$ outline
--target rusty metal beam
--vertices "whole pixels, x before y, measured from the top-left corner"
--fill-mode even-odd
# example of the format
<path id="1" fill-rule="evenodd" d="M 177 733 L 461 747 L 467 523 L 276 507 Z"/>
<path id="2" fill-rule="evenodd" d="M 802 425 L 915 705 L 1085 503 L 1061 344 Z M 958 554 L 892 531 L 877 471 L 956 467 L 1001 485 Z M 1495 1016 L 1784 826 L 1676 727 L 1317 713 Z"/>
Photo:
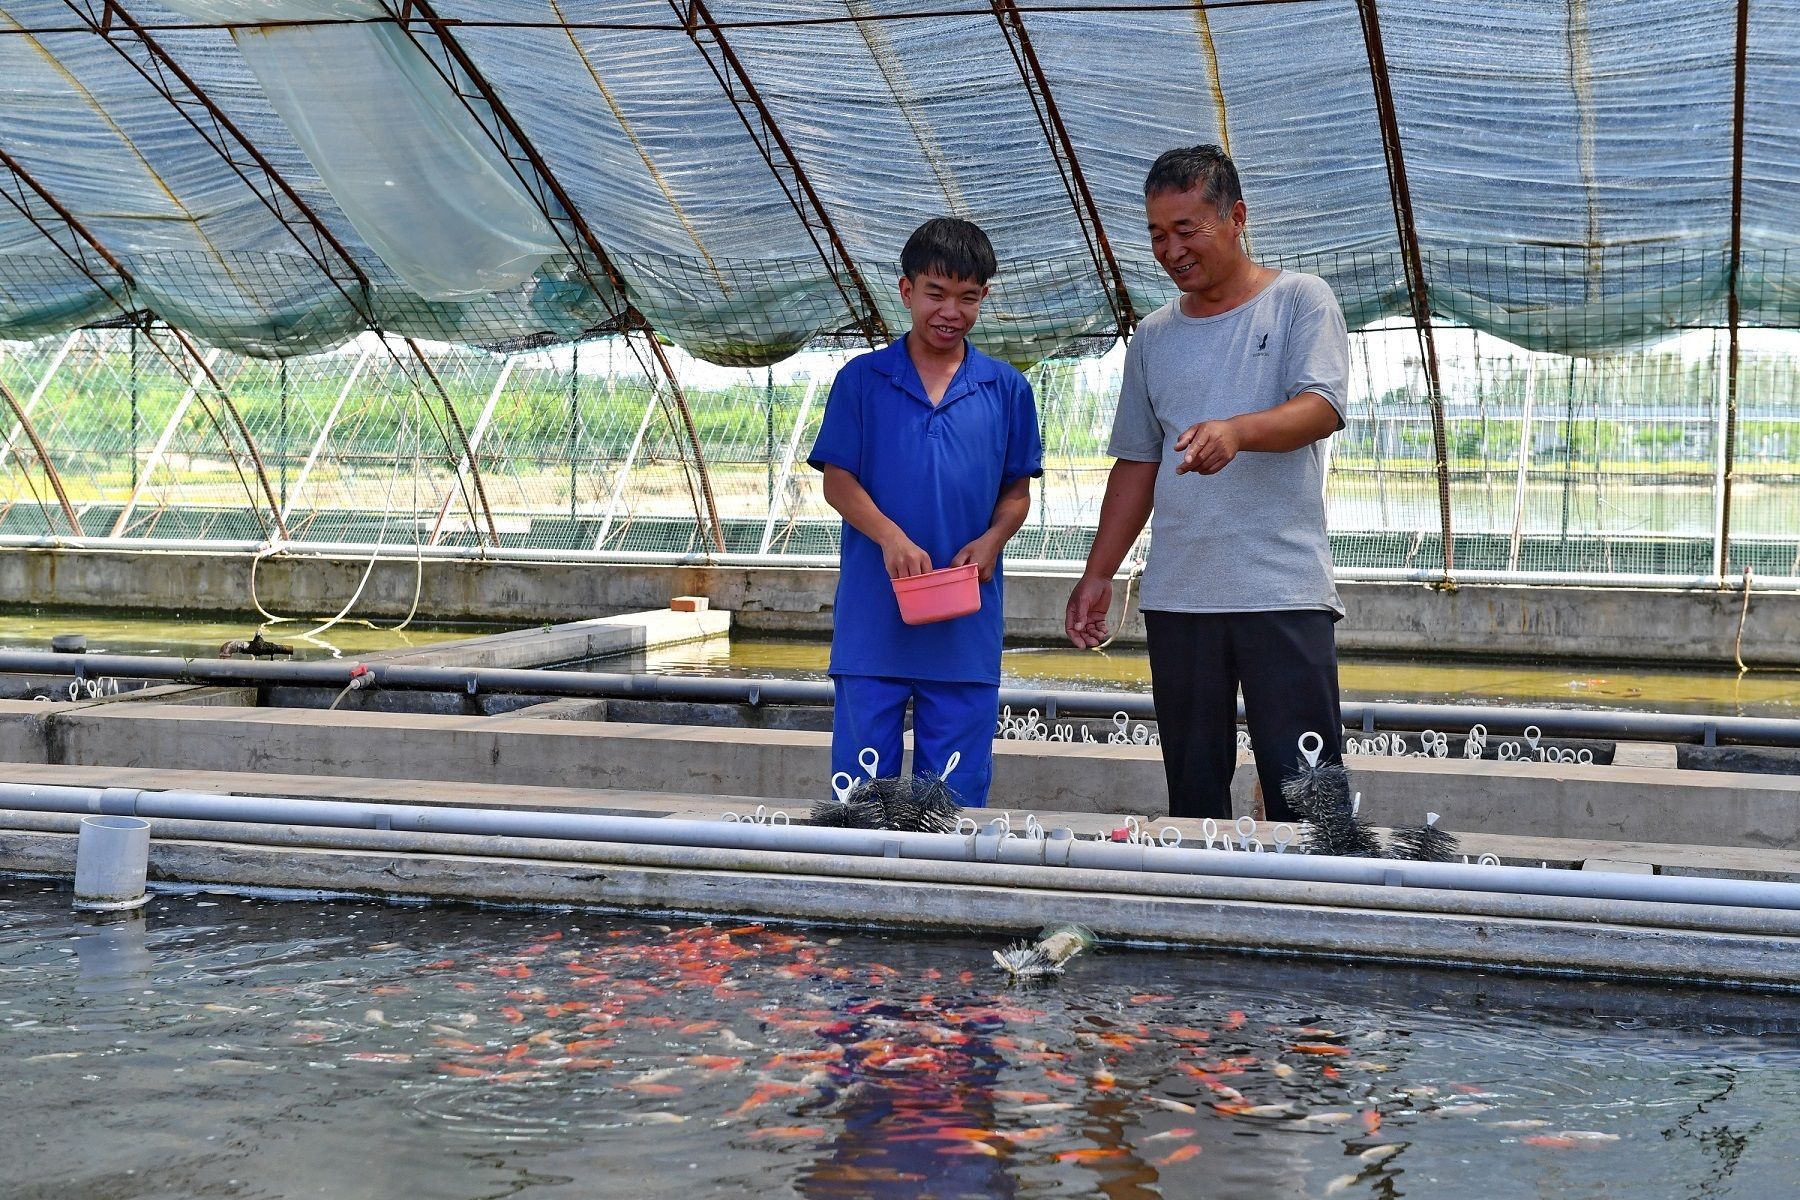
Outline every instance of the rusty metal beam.
<path id="1" fill-rule="evenodd" d="M 1740 345 L 1741 312 L 1739 286 L 1742 260 L 1742 209 L 1745 142 L 1749 0 L 1737 0 L 1730 244 L 1727 277 L 1728 350 L 1726 424 L 1724 431 L 1721 516 L 1717 552 L 1717 573 L 1722 579 L 1730 569 L 1730 529 L 1739 400 L 1741 350 Z"/>
<path id="2" fill-rule="evenodd" d="M 66 520 L 75 536 L 82 536 L 84 531 L 70 502 L 62 482 L 26 410 L 9 387 L 0 380 L 0 397 L 12 411 L 55 494 Z"/>
<path id="3" fill-rule="evenodd" d="M 1390 188 L 1391 197 L 1412 314 L 1419 340 L 1428 391 L 1441 522 L 1443 587 L 1453 587 L 1454 556 L 1444 406 L 1428 290 L 1406 172 L 1405 161 L 1385 51 L 1383 46 L 1376 0 L 1357 0 Z"/>
<path id="4" fill-rule="evenodd" d="M 94 0 L 64 0 L 65 5 L 142 77 L 218 155 L 282 225 L 370 328 L 379 329 L 370 304 L 371 285 L 367 277 L 340 241 L 299 193 L 146 27 L 114 0 L 103 0 L 96 14 Z"/>
<path id="5" fill-rule="evenodd" d="M 873 297 L 797 155 L 704 0 L 668 0 L 740 118 L 747 133 L 795 211 L 848 308 L 857 329 L 872 347 L 892 340 L 892 334 Z"/>
<path id="6" fill-rule="evenodd" d="M 628 284 L 560 181 L 458 39 L 453 22 L 446 21 L 427 0 L 384 0 L 384 5 L 400 29 L 434 67 L 501 152 L 524 187 L 531 193 L 595 295 L 607 304 L 609 296 L 616 298 L 616 322 L 649 379 L 661 378 L 683 426 L 704 499 L 704 516 L 696 504 L 696 518 L 708 522 L 716 548 L 725 551 L 724 533 L 696 424 L 672 366 L 641 311 L 631 302 Z M 413 18 L 424 22 L 447 61 L 435 58 L 413 27 Z M 582 252 L 584 248 L 605 275 L 606 287 L 595 278 Z M 499 127 L 491 127 L 483 112 Z"/>
<path id="7" fill-rule="evenodd" d="M 65 5 L 86 23 L 89 31 L 101 36 L 174 109 L 262 203 L 338 291 L 368 329 L 381 333 L 382 327 L 373 305 L 373 286 L 360 265 L 312 207 L 253 142 L 151 33 L 115 0 L 103 0 L 96 16 L 94 0 L 64 0 Z M 383 337 L 382 348 L 420 396 L 425 390 L 405 360 L 394 352 Z M 229 399 L 207 365 L 195 359 L 205 370 L 229 408 Z M 277 504 L 277 529 L 285 539 L 285 525 Z M 442 385 L 433 377 L 430 381 L 442 396 Z M 233 419 L 247 432 L 233 407 Z M 260 455 L 250 443 L 261 473 Z M 469 508 L 471 520 L 477 520 L 473 506 Z M 456 449 L 445 436 L 453 457 Z"/>
<path id="8" fill-rule="evenodd" d="M 991 0 L 991 5 L 1027 91 L 1088 248 L 1105 295 L 1114 314 L 1120 336 L 1128 338 L 1135 327 L 1135 314 L 1126 282 L 1104 230 L 1101 215 L 1087 183 L 1074 146 L 1028 32 L 1024 17 L 1014 0 Z"/>
<path id="9" fill-rule="evenodd" d="M 74 246 L 65 245 L 19 189 L 1 193 L 58 251 L 99 287 L 124 317 L 149 331 L 149 316 L 114 293 L 84 257 L 84 247 L 101 258 L 130 292 L 136 286 L 130 270 L 16 158 L 0 147 L 0 160 L 14 179 L 54 213 L 63 230 L 74 238 Z M 275 533 L 285 540 L 286 528 L 278 500 L 257 445 L 241 415 L 223 385 L 186 334 L 170 326 L 186 354 L 208 378 L 222 407 L 228 412 L 241 437 L 270 510 Z M 237 453 L 212 407 L 200 401 L 255 506 L 255 493 L 243 476 Z M 168 357 L 153 336 L 151 344 Z"/>
<path id="10" fill-rule="evenodd" d="M 468 462 L 470 479 L 475 489 L 475 501 L 471 503 L 464 488 L 461 472 L 456 469 L 456 459 L 452 455 L 452 469 L 456 488 L 464 490 L 465 503 L 473 518 L 477 503 L 485 519 L 492 545 L 498 547 L 500 543 L 497 525 L 487 498 L 482 476 L 466 431 L 440 378 L 417 342 L 410 337 L 405 339 L 405 343 L 426 375 L 439 397 L 456 440 L 453 444 L 460 448 L 463 458 Z M 434 528 L 433 539 L 434 545 L 438 532 Z M 451 441 L 446 434 L 446 443 Z"/>

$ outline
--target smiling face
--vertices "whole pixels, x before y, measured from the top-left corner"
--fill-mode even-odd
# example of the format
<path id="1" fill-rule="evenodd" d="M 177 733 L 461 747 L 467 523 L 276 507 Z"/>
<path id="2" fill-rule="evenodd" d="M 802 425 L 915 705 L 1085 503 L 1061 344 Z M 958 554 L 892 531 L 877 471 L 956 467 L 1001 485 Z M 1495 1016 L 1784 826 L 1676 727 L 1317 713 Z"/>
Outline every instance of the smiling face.
<path id="1" fill-rule="evenodd" d="M 1153 255 L 1182 293 L 1204 295 L 1230 285 L 1250 262 L 1243 249 L 1242 234 L 1247 214 L 1245 203 L 1238 199 L 1223 216 L 1199 186 L 1184 191 L 1162 190 L 1146 197 L 1146 211 Z"/>
<path id="2" fill-rule="evenodd" d="M 903 276 L 899 282 L 900 299 L 912 317 L 912 335 L 933 353 L 947 354 L 954 352 L 976 323 L 982 302 L 988 294 L 989 287 L 970 279 L 956 278 L 934 271 L 925 271 L 912 278 Z"/>

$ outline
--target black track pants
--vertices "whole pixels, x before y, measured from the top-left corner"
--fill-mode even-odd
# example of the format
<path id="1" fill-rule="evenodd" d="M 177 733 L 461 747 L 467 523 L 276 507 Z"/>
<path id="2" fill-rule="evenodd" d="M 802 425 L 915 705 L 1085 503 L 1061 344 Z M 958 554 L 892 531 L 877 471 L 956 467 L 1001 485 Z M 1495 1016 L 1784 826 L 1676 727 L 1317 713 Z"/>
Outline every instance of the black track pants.
<path id="1" fill-rule="evenodd" d="M 1303 733 L 1318 732 L 1326 749 L 1322 761 L 1336 760 L 1341 755 L 1342 737 L 1333 614 L 1325 610 L 1288 610 L 1264 612 L 1214 613 L 1144 612 L 1155 701 L 1172 816 L 1230 818 L 1230 787 L 1236 764 L 1236 701 L 1240 683 L 1267 814 L 1272 820 L 1295 820 L 1281 794 L 1281 785 L 1303 762 L 1298 742 Z"/>

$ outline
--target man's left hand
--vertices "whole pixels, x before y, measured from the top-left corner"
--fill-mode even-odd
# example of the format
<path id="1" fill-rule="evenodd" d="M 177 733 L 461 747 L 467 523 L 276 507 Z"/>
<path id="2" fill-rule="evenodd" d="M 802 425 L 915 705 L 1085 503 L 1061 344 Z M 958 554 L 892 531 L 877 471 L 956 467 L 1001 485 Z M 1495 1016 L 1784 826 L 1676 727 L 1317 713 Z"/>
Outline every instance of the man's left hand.
<path id="1" fill-rule="evenodd" d="M 1237 431 L 1230 421 L 1209 421 L 1193 425 L 1178 436 L 1174 446 L 1183 455 L 1176 466 L 1176 474 L 1195 473 L 1209 475 L 1217 473 L 1234 459 L 1240 448 L 1240 439 Z"/>
<path id="2" fill-rule="evenodd" d="M 984 583 L 991 580 L 995 571 L 1001 548 L 985 536 L 970 543 L 956 554 L 950 565 L 959 566 L 974 563 L 979 566 L 979 580 Z"/>

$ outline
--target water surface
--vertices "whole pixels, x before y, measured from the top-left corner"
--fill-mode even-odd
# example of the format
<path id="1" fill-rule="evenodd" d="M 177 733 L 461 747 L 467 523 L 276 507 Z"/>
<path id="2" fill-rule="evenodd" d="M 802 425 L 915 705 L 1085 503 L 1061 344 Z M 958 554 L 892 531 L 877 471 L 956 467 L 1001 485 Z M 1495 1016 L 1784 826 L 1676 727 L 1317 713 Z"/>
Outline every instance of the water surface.
<path id="1" fill-rule="evenodd" d="M 48 882 L 0 879 L 0 1048 L 8 1065 L 0 1131 L 11 1200 L 71 1197 L 437 1198 L 746 1195 L 789 1197 L 1200 1196 L 1767 1197 L 1790 1194 L 1800 1155 L 1800 999 L 1147 949 L 1115 950 L 1076 960 L 1060 983 L 1008 989 L 990 963 L 994 940 L 570 912 L 163 893 L 141 915 L 102 923 L 68 912 L 68 891 Z"/>

